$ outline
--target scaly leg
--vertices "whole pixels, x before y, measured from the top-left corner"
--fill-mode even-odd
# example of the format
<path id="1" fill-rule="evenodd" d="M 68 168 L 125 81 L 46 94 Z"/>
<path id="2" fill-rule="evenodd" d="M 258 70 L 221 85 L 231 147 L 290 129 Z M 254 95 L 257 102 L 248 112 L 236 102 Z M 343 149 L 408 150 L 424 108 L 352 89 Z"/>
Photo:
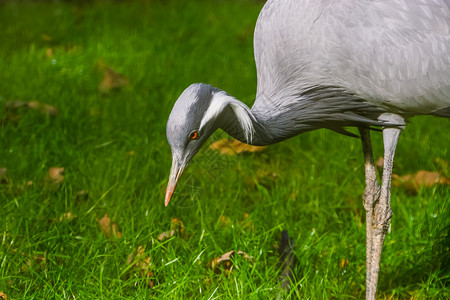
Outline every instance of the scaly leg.
<path id="1" fill-rule="evenodd" d="M 386 234 L 390 225 L 392 214 L 390 206 L 390 194 L 392 171 L 394 156 L 396 147 L 401 130 L 405 127 L 403 118 L 397 115 L 387 113 L 380 116 L 380 120 L 386 121 L 392 124 L 399 124 L 400 126 L 396 128 L 383 128 L 384 155 L 384 161 L 381 190 L 378 197 L 368 199 L 369 203 L 365 203 L 366 213 L 371 215 L 366 218 L 370 222 L 366 224 L 367 232 L 367 236 L 371 241 L 366 242 L 371 249 L 367 249 L 367 254 L 370 255 L 367 259 L 366 299 L 375 299 L 379 272 L 382 249 Z M 372 170 L 372 166 L 368 168 Z M 374 173 L 371 171 L 368 173 Z"/>
<path id="2" fill-rule="evenodd" d="M 370 131 L 367 129 L 360 129 L 360 131 L 363 149 L 365 164 L 365 189 L 363 197 L 363 202 L 366 213 L 366 294 L 368 295 L 372 293 L 370 289 L 373 285 L 372 270 L 372 253 L 374 248 L 373 244 L 372 229 L 372 222 L 374 211 L 374 207 L 380 196 L 380 188 L 377 179 L 372 150 L 370 135 Z M 375 283 L 375 291 L 376 289 L 376 281 Z"/>

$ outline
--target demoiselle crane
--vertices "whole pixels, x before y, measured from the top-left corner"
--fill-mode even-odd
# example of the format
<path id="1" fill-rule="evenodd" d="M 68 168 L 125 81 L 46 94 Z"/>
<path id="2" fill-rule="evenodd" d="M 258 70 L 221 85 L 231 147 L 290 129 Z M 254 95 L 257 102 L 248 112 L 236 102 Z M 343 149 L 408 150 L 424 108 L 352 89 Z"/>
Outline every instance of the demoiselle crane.
<path id="1" fill-rule="evenodd" d="M 251 109 L 237 99 L 215 87 L 200 83 L 189 86 L 176 101 L 167 123 L 167 135 L 173 158 L 165 199 L 167 206 L 183 170 L 212 133 L 220 128 L 239 141 L 254 145 L 266 145 L 279 142 L 307 131 L 323 128 L 351 136 L 345 127 L 358 127 L 362 141 L 365 163 L 365 188 L 363 199 L 366 215 L 367 254 L 366 299 L 375 299 L 382 247 L 391 219 L 390 196 L 391 176 L 395 149 L 406 120 L 416 115 L 433 115 L 450 118 L 450 0 L 268 0 L 260 13 L 254 33 L 254 51 L 257 70 L 257 86 L 256 99 Z M 382 127 L 384 146 L 384 167 L 380 186 L 377 181 L 369 130 Z"/>

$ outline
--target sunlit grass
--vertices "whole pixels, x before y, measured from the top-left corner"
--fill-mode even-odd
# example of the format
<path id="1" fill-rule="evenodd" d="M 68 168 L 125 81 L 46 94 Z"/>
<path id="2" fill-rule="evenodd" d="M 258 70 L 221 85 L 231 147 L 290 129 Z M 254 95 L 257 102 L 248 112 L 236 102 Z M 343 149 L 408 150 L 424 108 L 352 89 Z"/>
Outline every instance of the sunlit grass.
<path id="1" fill-rule="evenodd" d="M 365 220 L 361 197 L 364 188 L 363 163 L 360 141 L 323 130 L 307 133 L 258 153 L 223 158 L 206 146 L 191 163 L 168 208 L 164 208 L 163 195 L 171 161 L 170 149 L 165 138 L 165 124 L 176 97 L 192 82 L 206 82 L 221 88 L 251 105 L 257 87 L 252 45 L 252 34 L 262 1 L 139 1 L 131 2 L 101 1 L 91 4 L 9 2 L 0 6 L 0 123 L 0 168 L 7 168 L 7 181 L 0 184 L 0 291 L 13 298 L 59 299 L 72 297 L 85 299 L 156 298 L 184 299 L 188 298 L 271 299 L 279 294 L 277 242 L 284 228 L 295 241 L 296 263 L 292 288 L 285 295 L 305 299 L 363 299 L 365 287 Z M 435 186 L 411 195 L 401 188 L 392 188 L 393 221 L 383 253 L 379 287 L 379 298 L 450 299 L 450 220 L 449 186 Z M 411 120 L 401 138 L 396 155 L 395 172 L 402 175 L 422 170 L 439 171 L 450 178 L 448 166 L 435 160 L 449 161 L 450 123 L 447 119 L 419 117 Z M 32 109 L 18 109 L 19 119 L 7 119 L 6 103 L 13 100 L 42 102 L 55 106 L 59 113 L 53 118 Z M 242 250 L 253 257 L 252 264 L 237 255 L 232 273 L 215 273 L 207 265 L 211 259 L 231 250 Z M 102 63 L 129 79 L 130 86 L 104 94 L 97 89 L 102 77 Z M 152 287 L 138 269 L 127 263 L 128 256 L 141 245 L 151 259 Z M 106 213 L 117 226 L 122 238 L 106 238 L 97 223 Z M 172 217 L 183 220 L 185 234 L 159 242 L 158 235 L 171 229 Z M 59 187 L 46 184 L 48 169 L 54 166 L 65 167 L 65 179 Z M 375 156 L 382 155 L 381 133 L 373 133 Z M 223 138 L 224 133 L 216 133 L 212 140 Z M 74 218 L 60 218 L 69 211 Z"/>

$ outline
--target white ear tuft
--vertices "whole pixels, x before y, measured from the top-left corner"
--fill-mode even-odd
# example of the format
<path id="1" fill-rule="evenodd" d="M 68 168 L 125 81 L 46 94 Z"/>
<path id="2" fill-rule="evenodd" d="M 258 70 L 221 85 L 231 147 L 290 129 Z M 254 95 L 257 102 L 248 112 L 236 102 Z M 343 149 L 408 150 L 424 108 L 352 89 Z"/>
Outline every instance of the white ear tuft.
<path id="1" fill-rule="evenodd" d="M 253 124 L 252 115 L 248 107 L 244 104 L 236 100 L 234 100 L 234 101 L 230 103 L 231 107 L 235 113 L 238 120 L 246 138 L 247 142 L 248 143 L 252 143 L 254 129 Z"/>
<path id="2" fill-rule="evenodd" d="M 200 129 L 205 125 L 218 116 L 224 109 L 228 104 L 232 108 L 241 127 L 244 133 L 244 135 L 248 143 L 251 143 L 252 141 L 254 129 L 253 124 L 252 115 L 249 108 L 243 103 L 231 96 L 222 91 L 221 91 L 214 94 L 209 106 L 202 120 L 200 125 Z"/>

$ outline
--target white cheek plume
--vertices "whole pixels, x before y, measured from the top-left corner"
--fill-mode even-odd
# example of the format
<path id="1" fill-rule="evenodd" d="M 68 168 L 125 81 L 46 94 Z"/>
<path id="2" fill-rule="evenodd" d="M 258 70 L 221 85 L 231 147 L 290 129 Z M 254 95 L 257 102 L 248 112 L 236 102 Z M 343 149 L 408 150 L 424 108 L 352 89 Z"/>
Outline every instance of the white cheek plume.
<path id="1" fill-rule="evenodd" d="M 254 131 L 252 115 L 249 108 L 244 104 L 222 91 L 221 91 L 214 94 L 211 101 L 209 106 L 201 122 L 200 126 L 200 130 L 207 124 L 217 118 L 220 113 L 224 110 L 226 106 L 230 106 L 235 114 L 237 121 L 238 121 L 248 143 L 251 143 L 252 141 Z"/>

